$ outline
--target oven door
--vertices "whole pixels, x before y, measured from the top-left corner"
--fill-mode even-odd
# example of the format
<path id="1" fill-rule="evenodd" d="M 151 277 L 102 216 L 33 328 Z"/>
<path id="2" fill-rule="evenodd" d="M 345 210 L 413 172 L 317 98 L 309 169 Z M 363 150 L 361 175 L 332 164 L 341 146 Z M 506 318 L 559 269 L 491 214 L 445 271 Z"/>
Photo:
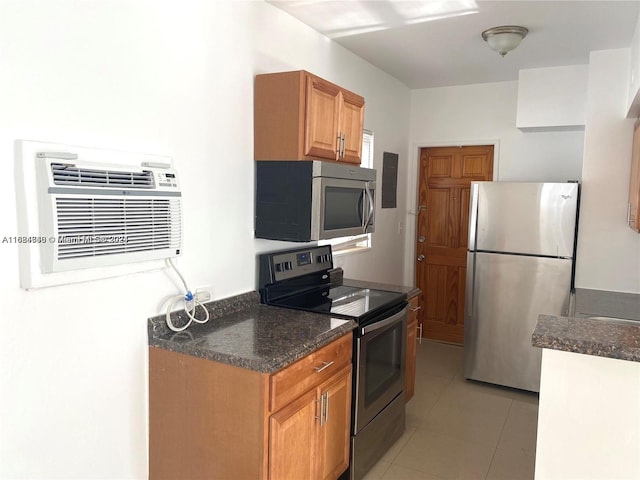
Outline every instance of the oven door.
<path id="1" fill-rule="evenodd" d="M 401 310 L 357 329 L 356 338 L 355 368 L 356 374 L 354 424 L 354 435 L 362 429 L 397 396 L 404 390 L 405 358 L 407 327 L 407 307 L 403 306 Z"/>
<path id="2" fill-rule="evenodd" d="M 375 206 L 375 182 L 349 179 L 342 179 L 323 177 L 315 177 L 313 181 L 312 204 L 312 238 L 323 239 L 358 235 L 374 232 Z"/>

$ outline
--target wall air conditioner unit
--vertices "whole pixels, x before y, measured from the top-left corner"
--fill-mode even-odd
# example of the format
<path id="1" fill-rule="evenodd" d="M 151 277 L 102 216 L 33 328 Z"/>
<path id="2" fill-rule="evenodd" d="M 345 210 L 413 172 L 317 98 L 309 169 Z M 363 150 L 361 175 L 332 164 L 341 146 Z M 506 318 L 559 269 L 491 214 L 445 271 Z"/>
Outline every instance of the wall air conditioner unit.
<path id="1" fill-rule="evenodd" d="M 42 240 L 40 257 L 42 273 L 49 273 L 159 259 L 178 256 L 181 252 L 182 230 L 181 193 L 176 172 L 167 166 L 143 162 L 142 167 L 80 161 L 76 154 L 59 152 L 37 152 L 36 166 L 40 236 Z"/>

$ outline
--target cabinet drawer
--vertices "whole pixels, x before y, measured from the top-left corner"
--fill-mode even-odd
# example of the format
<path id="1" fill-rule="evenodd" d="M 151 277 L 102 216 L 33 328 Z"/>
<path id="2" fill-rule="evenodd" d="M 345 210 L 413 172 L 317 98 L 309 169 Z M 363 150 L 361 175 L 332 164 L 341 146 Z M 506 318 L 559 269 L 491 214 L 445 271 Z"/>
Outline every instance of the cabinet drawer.
<path id="1" fill-rule="evenodd" d="M 352 361 L 352 343 L 353 339 L 352 334 L 348 334 L 310 354 L 271 376 L 270 381 L 270 412 L 276 411 L 304 393 L 308 390 L 322 383 Z"/>

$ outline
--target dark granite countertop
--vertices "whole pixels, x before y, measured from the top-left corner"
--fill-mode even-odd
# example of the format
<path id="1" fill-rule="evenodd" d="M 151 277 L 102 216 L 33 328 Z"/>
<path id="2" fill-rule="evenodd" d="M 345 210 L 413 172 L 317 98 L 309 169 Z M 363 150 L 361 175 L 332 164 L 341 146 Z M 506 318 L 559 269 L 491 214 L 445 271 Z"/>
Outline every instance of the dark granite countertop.
<path id="1" fill-rule="evenodd" d="M 420 295 L 421 291 L 418 287 L 411 287 L 402 285 L 398 285 L 374 282 L 343 278 L 343 273 L 341 268 L 337 268 L 329 272 L 332 284 L 382 290 L 402 293 L 406 293 L 408 299 Z"/>
<path id="2" fill-rule="evenodd" d="M 612 358 L 631 361 L 640 362 L 640 311 L 640 295 L 584 289 L 576 289 L 575 310 L 572 317 L 560 317 L 545 315 L 540 315 L 532 337 L 532 345 L 538 347 Z M 598 317 L 626 318 L 631 320 L 602 319 Z"/>
<path id="3" fill-rule="evenodd" d="M 273 373 L 283 368 L 354 329 L 357 325 L 353 321 L 333 318 L 329 316 L 269 306 L 260 304 L 257 292 L 251 292 L 206 304 L 210 314 L 210 320 L 204 324 L 193 324 L 183 332 L 173 332 L 167 327 L 164 314 L 149 319 L 148 326 L 149 346 L 160 348 L 265 373 Z M 174 325 L 179 326 L 184 324 L 180 315 L 175 313 Z"/>

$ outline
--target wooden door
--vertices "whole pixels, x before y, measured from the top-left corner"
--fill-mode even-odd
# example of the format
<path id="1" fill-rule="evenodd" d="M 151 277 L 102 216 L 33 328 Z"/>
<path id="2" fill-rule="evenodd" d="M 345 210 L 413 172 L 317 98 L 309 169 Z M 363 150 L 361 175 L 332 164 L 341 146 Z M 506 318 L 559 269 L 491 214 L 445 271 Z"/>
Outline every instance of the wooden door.
<path id="1" fill-rule="evenodd" d="M 269 431 L 269 480 L 315 478 L 317 460 L 316 456 L 319 424 L 316 418 L 320 411 L 316 390 L 313 389 L 271 416 Z"/>
<path id="2" fill-rule="evenodd" d="M 319 458 L 320 462 L 318 478 L 326 480 L 332 480 L 339 477 L 347 468 L 349 464 L 350 440 L 351 396 L 352 385 L 351 378 L 351 366 L 348 366 L 320 388 L 321 392 L 327 396 L 327 402 L 325 409 L 325 421 L 321 433 Z"/>
<path id="3" fill-rule="evenodd" d="M 304 151 L 305 155 L 334 160 L 337 160 L 339 120 L 341 93 L 338 87 L 317 77 L 307 75 L 306 84 L 305 134 Z"/>
<path id="4" fill-rule="evenodd" d="M 344 136 L 344 149 L 343 156 L 339 158 L 339 161 L 350 163 L 358 165 L 361 163 L 364 116 L 364 99 L 359 96 L 343 90 L 342 94 L 340 134 Z"/>
<path id="5" fill-rule="evenodd" d="M 423 327 L 424 336 L 434 340 L 462 344 L 464 340 L 464 308 L 470 187 L 471 181 L 491 181 L 493 177 L 493 146 L 466 146 L 462 147 L 438 147 L 421 149 L 418 200 L 416 264 L 416 284 L 424 294 L 424 306 L 418 313 Z"/>

